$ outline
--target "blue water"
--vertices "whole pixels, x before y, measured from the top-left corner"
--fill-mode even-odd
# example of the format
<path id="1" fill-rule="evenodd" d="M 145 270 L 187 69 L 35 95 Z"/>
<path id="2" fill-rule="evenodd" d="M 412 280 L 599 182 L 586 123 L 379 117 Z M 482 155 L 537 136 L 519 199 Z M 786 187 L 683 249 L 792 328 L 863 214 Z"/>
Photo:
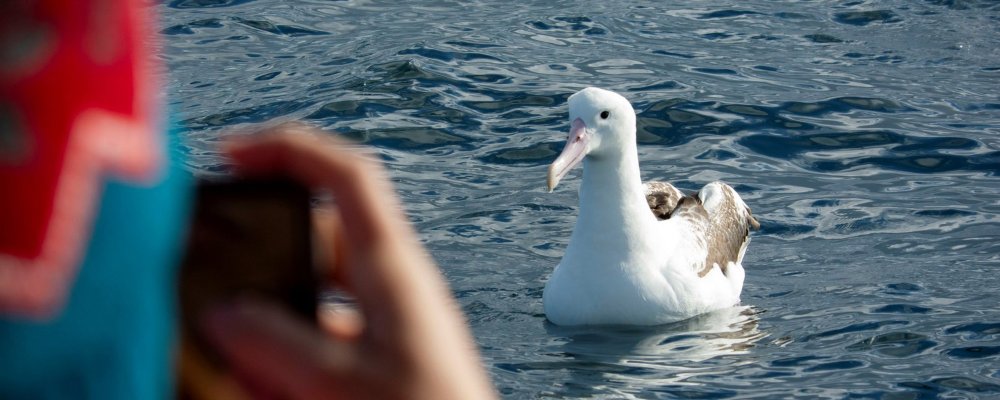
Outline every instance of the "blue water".
<path id="1" fill-rule="evenodd" d="M 224 162 L 212 147 L 223 130 L 247 123 L 300 118 L 375 147 L 384 158 L 412 221 L 447 277 L 466 314 L 499 392 L 507 398 L 726 398 L 731 397 L 1000 398 L 1000 14 L 997 1 L 734 1 L 671 2 L 551 1 L 408 2 L 235 0 L 170 0 L 156 5 L 162 14 L 162 56 L 167 66 L 167 94 L 181 118 L 193 171 L 218 172 Z M 546 323 L 541 305 L 541 288 L 566 246 L 575 218 L 579 170 L 569 176 L 554 194 L 544 192 L 545 169 L 561 148 L 568 128 L 566 98 L 575 91 L 591 84 L 626 94 L 639 112 L 640 161 L 645 179 L 668 179 L 687 191 L 719 178 L 736 186 L 762 224 L 747 252 L 743 306 L 663 327 L 624 329 L 566 329 Z"/>

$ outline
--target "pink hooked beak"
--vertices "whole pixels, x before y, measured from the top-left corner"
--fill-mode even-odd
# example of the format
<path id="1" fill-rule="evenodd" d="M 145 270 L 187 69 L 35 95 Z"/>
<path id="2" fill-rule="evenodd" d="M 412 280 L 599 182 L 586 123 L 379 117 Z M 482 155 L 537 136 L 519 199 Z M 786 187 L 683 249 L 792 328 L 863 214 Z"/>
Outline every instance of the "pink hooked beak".
<path id="1" fill-rule="evenodd" d="M 587 133 L 586 126 L 582 119 L 578 118 L 571 123 L 571 127 L 566 145 L 561 153 L 549 167 L 547 181 L 549 192 L 552 192 L 562 178 L 574 167 L 582 161 L 587 154 L 590 137 Z"/>

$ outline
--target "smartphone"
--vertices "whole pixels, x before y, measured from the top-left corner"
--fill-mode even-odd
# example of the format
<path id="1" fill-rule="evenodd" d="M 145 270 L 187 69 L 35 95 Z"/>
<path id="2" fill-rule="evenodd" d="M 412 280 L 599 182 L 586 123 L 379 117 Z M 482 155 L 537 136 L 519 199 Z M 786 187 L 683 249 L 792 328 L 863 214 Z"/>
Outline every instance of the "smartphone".
<path id="1" fill-rule="evenodd" d="M 179 275 L 179 298 L 181 317 L 180 379 L 182 397 L 193 398 L 243 397 L 224 393 L 227 389 L 219 387 L 233 384 L 224 361 L 201 334 L 199 324 L 205 309 L 246 295 L 277 303 L 315 324 L 318 298 L 318 281 L 312 257 L 312 231 L 309 190 L 299 185 L 285 180 L 234 180 L 225 182 L 203 181 L 197 185 L 195 202 L 186 251 Z"/>

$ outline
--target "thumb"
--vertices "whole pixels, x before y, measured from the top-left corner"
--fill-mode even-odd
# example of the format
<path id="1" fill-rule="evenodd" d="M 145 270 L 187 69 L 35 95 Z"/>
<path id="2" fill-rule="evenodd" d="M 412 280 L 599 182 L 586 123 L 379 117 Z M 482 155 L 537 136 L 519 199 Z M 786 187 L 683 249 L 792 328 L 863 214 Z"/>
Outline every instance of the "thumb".
<path id="1" fill-rule="evenodd" d="M 335 341 L 307 322 L 272 303 L 259 300 L 243 299 L 231 304 L 213 307 L 206 312 L 201 325 L 208 338 L 239 376 L 252 382 L 252 386 L 283 398 L 303 399 L 328 398 L 335 388 L 350 385 L 359 361 L 357 347 L 348 343 Z"/>

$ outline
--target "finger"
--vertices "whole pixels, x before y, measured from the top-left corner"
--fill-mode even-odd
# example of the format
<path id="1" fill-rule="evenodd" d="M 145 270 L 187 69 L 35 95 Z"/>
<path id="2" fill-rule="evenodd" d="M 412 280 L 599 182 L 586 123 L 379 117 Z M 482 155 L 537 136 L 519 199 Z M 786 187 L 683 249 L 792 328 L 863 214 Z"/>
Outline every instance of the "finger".
<path id="1" fill-rule="evenodd" d="M 363 320 L 357 310 L 348 305 L 340 304 L 323 304 L 319 310 L 319 322 L 321 327 L 331 336 L 345 342 L 358 340 L 363 330 L 364 326 Z"/>
<path id="2" fill-rule="evenodd" d="M 295 125 L 285 134 L 265 134 L 230 143 L 226 150 L 243 170 L 249 173 L 276 173 L 289 175 L 316 189 L 328 189 L 334 195 L 343 227 L 344 246 L 350 260 L 345 266 L 346 281 L 357 297 L 365 318 L 375 325 L 388 324 L 385 331 L 392 332 L 402 324 L 420 323 L 418 306 L 439 303 L 448 296 L 443 281 L 417 242 L 380 165 L 348 148 L 344 141 Z"/>
<path id="3" fill-rule="evenodd" d="M 311 187 L 328 189 L 334 192 L 337 204 L 342 210 L 345 225 L 357 243 L 363 245 L 370 240 L 392 234 L 393 222 L 398 222 L 402 215 L 393 192 L 385 182 L 384 173 L 380 165 L 369 158 L 359 155 L 357 151 L 348 148 L 345 141 L 315 132 L 304 126 L 295 124 L 281 126 L 247 139 L 228 142 L 225 149 L 237 164 L 241 172 L 252 174 L 288 174 Z"/>
<path id="4" fill-rule="evenodd" d="M 207 336 L 241 377 L 251 381 L 253 387 L 264 388 L 279 395 L 299 399 L 323 398 L 339 387 L 349 385 L 360 369 L 356 347 L 351 345 L 331 340 L 305 322 L 272 304 L 249 300 L 242 300 L 232 305 L 221 306 L 208 310 L 201 325 Z"/>
<path id="5" fill-rule="evenodd" d="M 345 276 L 346 254 L 349 249 L 345 243 L 345 236 L 339 215 L 331 205 L 322 205 L 313 209 L 313 225 L 315 232 L 315 252 L 318 264 L 328 266 L 324 271 L 330 275 L 325 278 L 332 287 L 351 293 L 351 288 Z M 329 334 L 343 341 L 357 340 L 361 333 L 364 325 L 361 316 L 355 307 L 349 304 L 338 300 L 333 302 L 324 302 L 319 306 L 318 315 L 320 326 Z"/>
<path id="6" fill-rule="evenodd" d="M 331 205 L 322 205 L 313 209 L 312 215 L 314 234 L 314 252 L 318 266 L 322 266 L 325 283 L 335 286 L 343 286 L 348 284 L 345 274 L 348 254 L 350 249 L 346 244 L 345 233 L 339 215 Z"/>

